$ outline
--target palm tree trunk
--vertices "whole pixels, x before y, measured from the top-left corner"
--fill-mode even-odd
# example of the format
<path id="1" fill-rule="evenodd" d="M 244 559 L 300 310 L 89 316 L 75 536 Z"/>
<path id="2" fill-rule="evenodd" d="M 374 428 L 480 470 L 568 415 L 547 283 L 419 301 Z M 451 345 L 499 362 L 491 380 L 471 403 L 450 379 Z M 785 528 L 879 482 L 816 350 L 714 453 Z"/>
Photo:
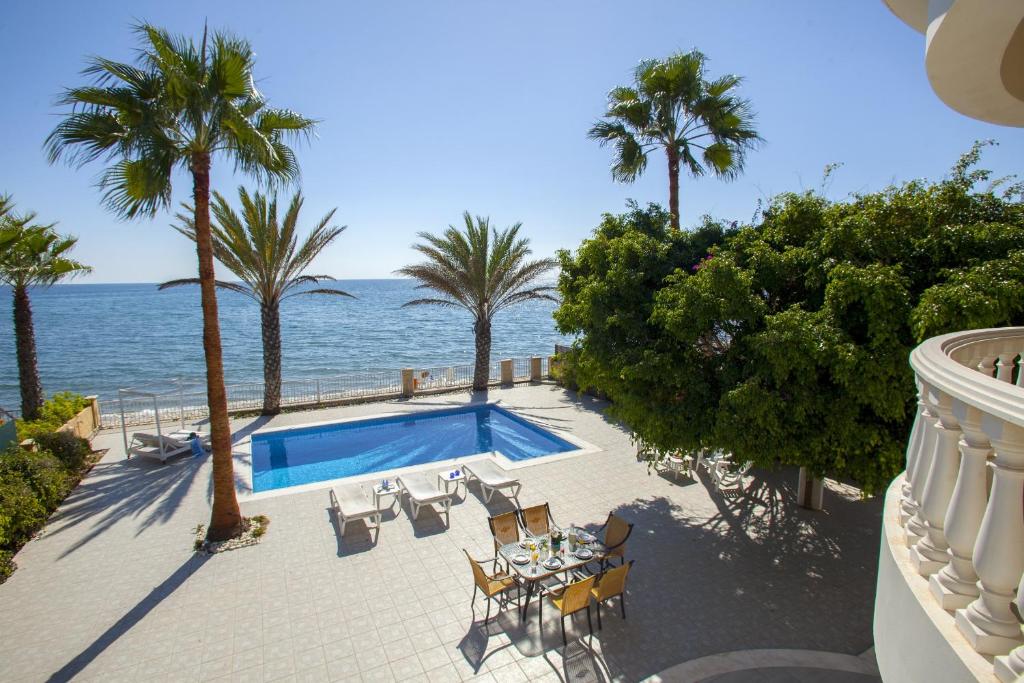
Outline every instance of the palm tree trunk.
<path id="1" fill-rule="evenodd" d="M 272 415 L 280 413 L 281 389 L 281 347 L 279 302 L 261 302 L 262 341 L 263 351 L 264 399 L 262 413 L 266 415 Z"/>
<path id="2" fill-rule="evenodd" d="M 489 320 L 478 320 L 474 325 L 475 339 L 475 349 L 476 353 L 473 386 L 474 391 L 486 391 L 489 382 L 491 339 L 491 324 Z"/>
<path id="3" fill-rule="evenodd" d="M 243 529 L 243 523 L 236 497 L 226 395 L 223 372 L 222 352 L 219 326 L 209 209 L 210 181 L 210 153 L 197 152 L 192 155 L 191 163 L 194 185 L 194 215 L 203 318 L 203 342 L 207 373 L 207 395 L 210 414 L 213 474 L 213 498 L 211 518 L 206 538 L 210 541 L 222 541 L 239 536 Z"/>
<path id="4" fill-rule="evenodd" d="M 26 285 L 15 286 L 13 293 L 13 305 L 17 360 L 21 398 L 21 409 L 23 420 L 36 420 L 43 403 L 43 394 L 39 376 L 33 323 L 30 302 Z"/>
<path id="5" fill-rule="evenodd" d="M 672 147 L 666 148 L 668 159 L 669 183 L 669 206 L 671 222 L 671 229 L 675 231 L 680 231 L 679 200 L 679 158 L 678 151 Z"/>

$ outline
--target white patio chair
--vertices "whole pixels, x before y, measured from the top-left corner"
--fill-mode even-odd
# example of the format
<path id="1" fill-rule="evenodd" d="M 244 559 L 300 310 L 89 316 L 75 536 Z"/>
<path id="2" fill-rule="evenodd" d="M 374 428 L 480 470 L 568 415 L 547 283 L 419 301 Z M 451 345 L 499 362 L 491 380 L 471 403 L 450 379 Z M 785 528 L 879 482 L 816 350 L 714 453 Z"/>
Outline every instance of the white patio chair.
<path id="1" fill-rule="evenodd" d="M 712 476 L 718 491 L 724 494 L 733 494 L 737 495 L 741 493 L 745 490 L 745 482 L 744 477 L 751 468 L 754 462 L 748 461 L 737 469 L 729 469 L 733 466 L 731 462 L 719 460 L 712 471 Z"/>
<path id="2" fill-rule="evenodd" d="M 698 451 L 695 469 L 698 471 L 703 468 L 707 473 L 712 474 L 718 462 L 731 462 L 732 455 L 720 450 L 716 450 L 709 455 L 706 455 L 707 451 L 705 448 Z"/>
<path id="3" fill-rule="evenodd" d="M 338 518 L 340 536 L 344 535 L 346 524 L 350 521 L 358 519 L 370 519 L 375 523 L 375 527 L 379 530 L 382 519 L 381 511 L 373 504 L 367 498 L 361 487 L 356 484 L 342 487 L 332 487 L 330 491 L 331 506 Z"/>

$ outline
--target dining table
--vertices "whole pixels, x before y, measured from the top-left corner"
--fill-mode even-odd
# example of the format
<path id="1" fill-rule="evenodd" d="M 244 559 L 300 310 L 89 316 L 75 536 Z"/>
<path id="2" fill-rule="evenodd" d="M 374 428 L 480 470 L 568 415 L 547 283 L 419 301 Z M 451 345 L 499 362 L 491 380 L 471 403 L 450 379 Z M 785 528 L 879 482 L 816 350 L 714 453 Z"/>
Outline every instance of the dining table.
<path id="1" fill-rule="evenodd" d="M 581 528 L 563 529 L 563 538 L 559 552 L 549 555 L 558 561 L 545 565 L 545 560 L 540 559 L 535 563 L 530 561 L 531 552 L 529 548 L 529 542 L 538 543 L 546 541 L 547 547 L 551 548 L 551 534 L 530 536 L 517 542 L 506 544 L 499 548 L 499 554 L 509 567 L 509 573 L 527 588 L 520 621 L 525 621 L 531 598 L 545 580 L 580 569 L 592 562 L 600 562 L 608 549 L 592 534 Z M 567 538 L 571 530 L 577 540 L 571 551 Z"/>

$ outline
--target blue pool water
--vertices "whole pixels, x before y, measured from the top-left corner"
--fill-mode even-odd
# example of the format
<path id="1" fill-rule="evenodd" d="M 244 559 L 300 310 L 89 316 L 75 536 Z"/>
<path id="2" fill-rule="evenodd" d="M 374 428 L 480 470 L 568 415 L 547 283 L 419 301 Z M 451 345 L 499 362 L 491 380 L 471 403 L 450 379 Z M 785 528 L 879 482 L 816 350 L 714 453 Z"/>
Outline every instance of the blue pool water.
<path id="1" fill-rule="evenodd" d="M 494 405 L 482 404 L 451 409 L 421 412 L 414 414 L 292 429 L 252 435 L 253 490 L 257 492 L 363 474 L 388 473 L 399 468 L 491 451 L 499 451 L 510 460 L 517 461 L 574 450 L 578 447 Z"/>

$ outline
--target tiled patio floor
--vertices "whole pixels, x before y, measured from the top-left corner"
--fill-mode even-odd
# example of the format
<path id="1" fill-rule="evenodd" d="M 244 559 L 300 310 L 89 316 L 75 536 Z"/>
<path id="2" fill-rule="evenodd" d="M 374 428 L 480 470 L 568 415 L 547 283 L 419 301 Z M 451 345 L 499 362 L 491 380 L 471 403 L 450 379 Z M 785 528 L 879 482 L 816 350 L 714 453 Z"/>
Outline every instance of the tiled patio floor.
<path id="1" fill-rule="evenodd" d="M 792 648 L 859 654 L 871 645 L 871 618 L 880 527 L 880 501 L 859 501 L 856 492 L 833 484 L 826 495 L 826 512 L 813 513 L 794 506 L 795 471 L 756 472 L 749 494 L 735 501 L 710 493 L 705 481 L 679 483 L 636 462 L 627 434 L 601 414 L 602 404 L 547 384 L 490 391 L 490 398 L 536 421 L 571 431 L 603 451 L 520 469 L 522 505 L 548 501 L 557 522 L 598 525 L 611 509 L 636 524 L 627 554 L 637 560 L 630 581 L 625 623 L 614 608 L 605 612 L 604 629 L 590 640 L 583 617 L 565 649 L 551 609 L 541 638 L 534 606 L 524 628 L 510 609 L 484 629 L 481 609 L 471 613 L 472 577 L 461 548 L 480 558 L 492 554 L 486 516 L 513 506 L 499 495 L 486 507 L 475 484 L 453 508 L 448 530 L 439 515 L 425 510 L 414 524 L 403 509 L 387 513 L 376 545 L 362 523 L 352 523 L 339 540 L 325 489 L 243 500 L 243 513 L 269 515 L 271 530 L 260 545 L 210 557 L 191 554 L 192 528 L 208 519 L 209 460 L 181 459 L 167 465 L 123 457 L 120 433 L 100 435 L 94 445 L 111 449 L 63 506 L 40 538 L 28 544 L 16 558 L 20 568 L 0 589 L 0 680 L 461 680 L 637 681 L 685 661 L 720 652 L 760 648 Z M 232 424 L 240 444 L 254 428 L 465 403 L 471 397 L 465 393 L 284 415 L 269 421 L 239 420 Z"/>

